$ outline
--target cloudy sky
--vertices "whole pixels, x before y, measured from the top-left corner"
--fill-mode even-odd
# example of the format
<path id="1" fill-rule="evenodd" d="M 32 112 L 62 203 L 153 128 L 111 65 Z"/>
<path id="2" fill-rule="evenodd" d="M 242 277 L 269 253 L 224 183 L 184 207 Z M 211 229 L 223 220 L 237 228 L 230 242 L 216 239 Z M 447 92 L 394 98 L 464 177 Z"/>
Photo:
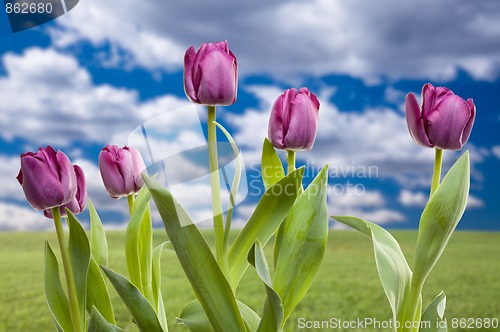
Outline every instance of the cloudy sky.
<path id="1" fill-rule="evenodd" d="M 183 91 L 182 70 L 184 52 L 191 45 L 226 40 L 238 59 L 240 74 L 237 104 L 219 111 L 219 120 L 232 133 L 240 147 L 245 165 L 245 174 L 236 222 L 244 223 L 263 188 L 258 180 L 260 147 L 266 134 L 270 108 L 276 97 L 288 88 L 306 86 L 317 95 L 321 103 L 318 135 L 313 151 L 298 154 L 298 163 L 309 165 L 308 180 L 326 163 L 330 164 L 329 207 L 331 214 L 353 214 L 392 228 L 415 228 L 428 194 L 433 164 L 433 151 L 416 145 L 408 134 L 403 109 L 404 97 L 409 91 L 419 95 L 424 82 L 447 86 L 463 98 L 473 98 L 477 108 L 476 122 L 466 149 L 470 150 L 472 158 L 471 195 L 468 208 L 459 227 L 463 229 L 500 230 L 500 207 L 498 200 L 500 153 L 499 126 L 500 62 L 500 4 L 497 0 L 469 1 L 416 1 L 411 3 L 392 0 L 367 1 L 293 0 L 238 2 L 226 0 L 204 1 L 180 1 L 82 0 L 70 13 L 42 26 L 16 34 L 10 33 L 5 16 L 0 24 L 0 230 L 26 230 L 52 228 L 51 223 L 27 204 L 15 177 L 18 173 L 20 153 L 50 144 L 66 152 L 74 163 L 81 165 L 87 176 L 90 196 L 109 227 L 120 227 L 125 221 L 126 202 L 111 200 L 104 191 L 97 167 L 97 158 L 101 148 L 108 143 L 144 147 L 141 125 L 146 129 L 155 149 L 153 156 L 145 155 L 146 163 L 155 168 L 160 160 L 173 191 L 196 219 L 206 218 L 209 191 L 202 159 L 182 152 L 196 150 L 204 145 L 205 110 L 189 106 Z M 446 170 L 462 153 L 444 152 Z M 226 167 L 231 177 L 231 163 Z"/>

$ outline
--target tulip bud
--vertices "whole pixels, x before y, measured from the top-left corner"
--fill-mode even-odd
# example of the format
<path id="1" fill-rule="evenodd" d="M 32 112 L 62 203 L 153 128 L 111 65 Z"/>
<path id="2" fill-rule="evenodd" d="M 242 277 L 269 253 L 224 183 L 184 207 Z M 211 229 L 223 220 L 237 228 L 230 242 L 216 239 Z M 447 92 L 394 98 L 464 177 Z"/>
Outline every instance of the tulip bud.
<path id="1" fill-rule="evenodd" d="M 82 169 L 78 165 L 73 165 L 76 176 L 77 182 L 77 190 L 76 195 L 71 202 L 60 207 L 60 215 L 63 217 L 67 216 L 66 207 L 74 214 L 80 214 L 86 208 L 87 202 L 87 193 L 85 176 Z M 50 209 L 46 209 L 44 212 L 45 217 L 49 218 L 53 218 L 52 212 Z"/>
<path id="2" fill-rule="evenodd" d="M 435 87 L 429 83 L 423 86 L 422 93 L 422 106 L 420 109 L 414 93 L 409 93 L 406 98 L 405 108 L 407 124 L 412 138 L 420 145 L 427 147 L 433 147 L 445 150 L 460 150 L 467 141 L 469 137 L 474 122 L 476 110 L 472 99 L 467 99 L 467 101 L 456 95 L 450 90 L 444 87 Z"/>
<path id="3" fill-rule="evenodd" d="M 21 167 L 17 179 L 22 187 L 27 200 L 34 209 L 39 210 L 49 209 L 67 204 L 73 200 L 76 194 L 77 188 L 77 181 L 75 171 L 68 158 L 63 152 L 54 150 L 50 145 L 45 148 L 41 148 L 36 152 L 26 152 L 21 155 Z"/>
<path id="4" fill-rule="evenodd" d="M 232 104 L 236 101 L 237 91 L 237 60 L 233 53 L 229 50 L 227 41 L 214 43 L 203 43 L 196 53 L 193 45 L 186 50 L 184 61 L 184 87 L 187 97 L 194 103 L 213 106 L 228 106 Z"/>
<path id="5" fill-rule="evenodd" d="M 99 168 L 103 182 L 108 193 L 111 197 L 116 199 L 131 194 L 136 193 L 140 190 L 144 183 L 140 174 L 146 169 L 144 162 L 138 150 L 132 147 L 126 147 L 120 148 L 115 145 L 107 145 L 101 152 L 98 159 Z"/>
<path id="6" fill-rule="evenodd" d="M 314 143 L 317 131 L 319 111 L 320 104 L 316 96 L 304 87 L 298 91 L 294 88 L 287 90 L 281 95 L 277 99 L 273 105 L 269 122 L 268 133 L 269 138 L 275 148 L 297 151 L 300 150 L 310 150 Z"/>

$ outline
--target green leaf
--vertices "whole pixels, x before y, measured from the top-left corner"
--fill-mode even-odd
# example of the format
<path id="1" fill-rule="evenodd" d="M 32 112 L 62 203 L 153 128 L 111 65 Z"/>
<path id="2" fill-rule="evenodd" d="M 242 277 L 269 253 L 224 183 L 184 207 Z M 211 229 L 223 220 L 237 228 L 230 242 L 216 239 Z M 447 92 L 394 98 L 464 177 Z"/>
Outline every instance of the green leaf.
<path id="1" fill-rule="evenodd" d="M 445 248 L 465 210 L 469 191 L 470 177 L 469 154 L 467 150 L 451 168 L 428 202 L 421 216 L 416 248 L 414 268 L 414 282 L 423 284 L 432 269 L 442 254 Z"/>
<path id="2" fill-rule="evenodd" d="M 240 183 L 242 172 L 242 167 L 243 159 L 235 141 L 228 131 L 219 123 L 215 122 L 219 129 L 223 132 L 231 146 L 236 159 L 236 166 L 234 176 L 231 187 L 230 197 L 230 201 L 228 205 L 231 211 L 234 207 L 234 200 L 236 197 L 237 193 Z"/>
<path id="3" fill-rule="evenodd" d="M 169 331 L 168 330 L 167 316 L 166 313 L 161 292 L 159 294 L 158 292 L 157 312 L 157 316 L 159 320 L 160 324 L 165 332 Z"/>
<path id="4" fill-rule="evenodd" d="M 214 329 L 218 331 L 244 331 L 245 327 L 233 293 L 226 279 L 205 240 L 186 212 L 175 200 L 169 191 L 148 177 L 143 176 L 147 187 L 150 191 L 154 201 L 163 220 L 166 232 L 176 251 L 177 256 L 189 281 L 196 295 L 207 315 Z"/>
<path id="5" fill-rule="evenodd" d="M 375 224 L 358 218 L 346 216 L 334 216 L 333 218 L 357 230 L 372 239 L 377 269 L 383 287 L 390 304 L 393 314 L 394 321 L 402 321 L 402 317 L 404 309 L 404 299 L 410 289 L 411 284 L 412 272 L 404 256 L 398 243 L 393 236 L 381 227 Z"/>
<path id="6" fill-rule="evenodd" d="M 296 200 L 282 226 L 282 231 L 278 257 L 273 278 L 275 291 L 279 294 L 283 302 L 284 314 L 283 324 L 296 306 L 307 293 L 320 266 L 325 252 L 328 235 L 328 215 L 326 202 L 327 190 L 328 166 L 325 166 L 308 187 Z"/>
<path id="7" fill-rule="evenodd" d="M 88 206 L 89 204 L 90 224 L 90 241 L 91 253 L 95 260 L 98 266 L 102 265 L 107 266 L 108 260 L 108 251 L 107 242 L 103 225 L 99 216 L 93 205 L 89 199 Z"/>
<path id="8" fill-rule="evenodd" d="M 101 266 L 101 267 L 122 300 L 128 309 L 139 329 L 144 332 L 158 332 L 163 331 L 162 327 L 159 322 L 155 312 L 152 306 L 139 290 L 139 289 L 123 276 L 105 267 Z"/>
<path id="9" fill-rule="evenodd" d="M 266 190 L 279 181 L 285 177 L 285 172 L 281 161 L 275 149 L 270 141 L 266 138 L 265 138 L 262 151 L 261 168 L 262 179 Z"/>
<path id="10" fill-rule="evenodd" d="M 67 222 L 69 230 L 69 237 L 68 248 L 71 264 L 72 272 L 75 284 L 78 304 L 81 321 L 80 323 L 81 330 L 85 330 L 86 322 L 85 318 L 86 304 L 86 299 L 87 295 L 86 291 L 87 285 L 87 276 L 89 268 L 90 258 L 90 245 L 85 231 L 79 222 L 70 210 L 66 209 L 67 213 Z"/>
<path id="11" fill-rule="evenodd" d="M 447 324 L 446 320 L 444 316 L 446 305 L 446 296 L 443 291 L 437 295 L 429 305 L 424 312 L 422 316 L 421 322 L 425 323 L 419 331 L 422 332 L 447 332 Z"/>
<path id="12" fill-rule="evenodd" d="M 247 329 L 246 331 L 249 332 L 256 332 L 260 323 L 261 319 L 257 313 L 255 313 L 252 309 L 242 302 L 237 300 L 237 303 Z"/>
<path id="13" fill-rule="evenodd" d="M 301 167 L 273 185 L 268 189 L 260 200 L 255 210 L 249 220 L 238 235 L 229 251 L 228 258 L 230 270 L 230 280 L 234 290 L 235 289 L 248 266 L 247 256 L 255 241 L 258 240 L 265 245 L 279 227 L 285 218 L 293 204 L 301 187 L 302 177 L 305 169 Z"/>
<path id="14" fill-rule="evenodd" d="M 60 331 L 72 331 L 73 329 L 67 296 L 61 283 L 57 259 L 48 242 L 49 241 L 45 241 L 45 256 L 44 279 L 44 289 L 47 302 L 57 329 Z"/>
<path id="15" fill-rule="evenodd" d="M 139 245 L 141 234 L 141 227 L 144 217 L 149 206 L 149 201 L 151 196 L 148 190 L 142 189 L 139 193 L 133 205 L 131 218 L 127 227 L 125 238 L 125 247 L 127 266 L 131 282 L 142 292 L 143 290 L 143 285 L 141 272 L 140 245 Z"/>
<path id="16" fill-rule="evenodd" d="M 177 320 L 179 324 L 184 324 L 191 332 L 213 332 L 215 331 L 211 325 L 199 301 L 195 300 L 186 305 L 182 310 Z M 260 318 L 254 311 L 242 302 L 236 301 L 240 310 L 248 332 L 256 332 L 259 324 Z"/>
<path id="17" fill-rule="evenodd" d="M 280 331 L 284 320 L 284 312 L 281 298 L 273 288 L 273 283 L 263 248 L 258 239 L 255 243 L 253 250 L 250 251 L 248 259 L 250 264 L 254 266 L 258 275 L 265 285 L 267 295 L 262 318 L 258 327 L 258 331 Z"/>
<path id="18" fill-rule="evenodd" d="M 152 243 L 153 239 L 152 228 L 152 222 L 150 209 L 150 205 L 148 204 L 144 215 L 141 224 L 139 232 L 139 260 L 141 271 L 142 290 L 146 298 L 155 306 L 157 302 L 154 300 L 153 291 L 153 283 L 152 279 L 153 275 L 152 266 L 153 244 Z"/>
<path id="19" fill-rule="evenodd" d="M 175 252 L 175 250 L 171 242 L 169 241 L 167 241 L 163 243 L 163 251 Z"/>
<path id="20" fill-rule="evenodd" d="M 236 162 L 236 166 L 229 197 L 228 208 L 226 215 L 224 234 L 223 248 L 223 252 L 227 252 L 227 248 L 229 240 L 230 230 L 234 209 L 235 204 L 235 200 L 237 195 L 240 184 L 241 179 L 242 171 L 243 158 L 239 150 L 235 141 L 228 131 L 219 123 L 215 122 L 218 127 L 224 134 L 231 145 Z"/>
<path id="21" fill-rule="evenodd" d="M 101 314 L 96 307 L 92 307 L 91 312 L 89 323 L 88 331 L 91 332 L 117 332 L 124 331 L 124 330 L 115 325 L 112 324 L 107 321 Z"/>
<path id="22" fill-rule="evenodd" d="M 199 301 L 195 300 L 188 303 L 182 310 L 178 318 L 177 317 L 177 322 L 186 326 L 190 331 L 195 332 L 213 332 L 215 331 L 212 326 Z"/>
<path id="23" fill-rule="evenodd" d="M 164 306 L 161 294 L 161 254 L 165 246 L 166 242 L 156 247 L 153 252 L 153 260 L 152 264 L 153 277 L 152 281 L 153 285 L 153 295 L 156 306 L 155 310 L 157 313 L 158 318 L 164 330 L 167 331 L 168 329 L 167 323 Z"/>
<path id="24" fill-rule="evenodd" d="M 95 307 L 109 323 L 116 324 L 113 310 L 106 283 L 107 279 L 103 279 L 105 278 L 93 256 L 91 256 L 87 279 L 87 310 L 90 315 L 92 312 L 92 308 Z"/>

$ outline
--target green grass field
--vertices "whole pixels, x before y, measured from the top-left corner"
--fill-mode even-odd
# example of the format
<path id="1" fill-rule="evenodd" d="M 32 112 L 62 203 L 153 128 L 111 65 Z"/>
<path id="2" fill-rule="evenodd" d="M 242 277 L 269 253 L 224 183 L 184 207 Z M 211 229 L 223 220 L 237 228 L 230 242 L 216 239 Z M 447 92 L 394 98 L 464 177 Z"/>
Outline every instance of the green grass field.
<path id="1" fill-rule="evenodd" d="M 314 320 L 328 320 L 333 317 L 348 321 L 368 317 L 384 321 L 391 318 L 390 309 L 377 276 L 371 244 L 368 239 L 352 231 L 331 231 L 325 260 L 312 288 L 288 321 L 286 331 L 305 331 L 298 327 L 299 319 Z M 447 295 L 447 318 L 500 318 L 500 233 L 468 232 L 458 232 L 453 237 L 445 253 L 431 275 L 424 289 L 424 306 L 443 289 Z M 0 331 L 54 331 L 53 326 L 43 293 L 43 254 L 44 240 L 48 238 L 53 248 L 57 247 L 54 233 L 0 233 Z M 173 253 L 165 252 L 162 259 L 163 294 L 171 331 L 187 331 L 184 327 L 175 324 L 175 318 L 185 303 L 195 298 Z M 241 284 L 238 297 L 261 314 L 264 296 L 264 288 L 250 269 Z M 124 232 L 108 232 L 110 268 L 126 275 L 124 252 Z M 395 231 L 394 233 L 411 264 L 416 235 L 414 231 Z M 128 331 L 136 331 L 126 310 L 113 289 L 112 293 L 118 324 Z M 159 243 L 166 240 L 165 232 L 155 231 L 155 242 Z M 369 331 L 373 329 L 338 329 L 334 331 Z M 483 328 L 475 331 L 487 331 Z"/>

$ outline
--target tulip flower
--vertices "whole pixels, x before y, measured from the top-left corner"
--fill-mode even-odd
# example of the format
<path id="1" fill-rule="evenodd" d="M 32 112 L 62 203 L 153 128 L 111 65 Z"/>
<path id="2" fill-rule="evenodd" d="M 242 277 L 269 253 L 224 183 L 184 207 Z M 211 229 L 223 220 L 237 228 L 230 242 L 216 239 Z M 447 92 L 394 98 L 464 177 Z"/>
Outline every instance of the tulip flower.
<path id="1" fill-rule="evenodd" d="M 214 43 L 203 43 L 196 53 L 193 46 L 189 47 L 185 53 L 184 64 L 184 86 L 187 97 L 194 103 L 213 106 L 228 106 L 232 104 L 236 101 L 237 91 L 237 60 L 233 53 L 229 50 L 227 41 Z"/>
<path id="2" fill-rule="evenodd" d="M 107 145 L 101 152 L 98 159 L 99 166 L 102 179 L 108 194 L 113 198 L 117 199 L 121 197 L 136 193 L 140 190 L 144 183 L 140 175 L 146 168 L 143 160 L 138 150 L 132 147 L 126 147 L 120 148 L 115 145 Z"/>
<path id="3" fill-rule="evenodd" d="M 76 176 L 77 182 L 77 191 L 75 196 L 73 200 L 67 204 L 60 207 L 60 215 L 63 217 L 67 216 L 66 208 L 70 210 L 74 214 L 80 214 L 86 208 L 87 202 L 87 193 L 85 176 L 83 171 L 78 165 L 73 165 Z M 49 218 L 53 218 L 52 211 L 48 209 L 44 211 L 45 217 Z"/>
<path id="4" fill-rule="evenodd" d="M 435 87 L 429 83 L 423 86 L 422 93 L 422 107 L 420 108 L 414 93 L 409 93 L 406 98 L 405 108 L 407 124 L 411 135 L 415 142 L 426 147 L 433 147 L 444 150 L 460 150 L 468 139 L 474 122 L 476 110 L 472 99 L 467 99 L 467 101 L 456 95 L 450 90 L 444 87 Z"/>
<path id="5" fill-rule="evenodd" d="M 281 95 L 277 99 L 272 107 L 268 130 L 268 135 L 271 142 L 275 148 L 294 151 L 305 150 L 310 150 L 314 143 L 317 131 L 319 111 L 320 104 L 316 96 L 304 87 L 298 91 L 294 88 L 287 90 Z"/>
<path id="6" fill-rule="evenodd" d="M 69 203 L 75 198 L 77 190 L 77 179 L 74 168 L 66 155 L 60 150 L 56 152 L 50 145 L 45 148 L 41 148 L 36 152 L 26 152 L 21 155 L 21 167 L 17 179 L 22 187 L 27 200 L 34 209 L 39 210 L 45 210 L 64 205 Z"/>

